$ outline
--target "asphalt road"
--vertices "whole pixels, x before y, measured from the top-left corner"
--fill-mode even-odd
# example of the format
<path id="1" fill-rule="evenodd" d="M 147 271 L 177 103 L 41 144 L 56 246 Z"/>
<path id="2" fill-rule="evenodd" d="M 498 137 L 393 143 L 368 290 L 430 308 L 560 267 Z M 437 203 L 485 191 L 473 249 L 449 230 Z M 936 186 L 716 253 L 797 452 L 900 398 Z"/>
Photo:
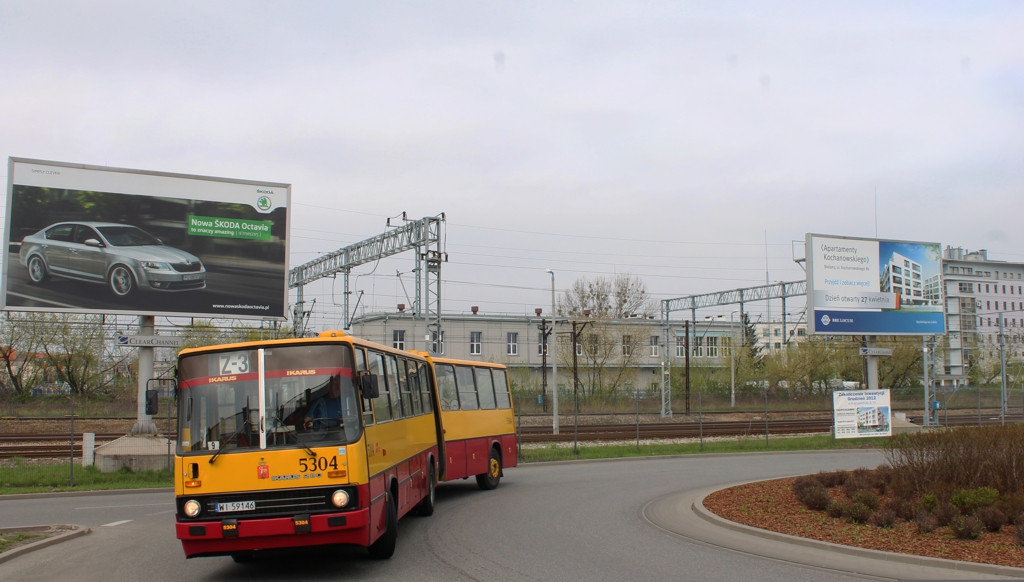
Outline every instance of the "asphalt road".
<path id="1" fill-rule="evenodd" d="M 737 535 L 707 523 L 674 525 L 687 508 L 673 501 L 681 494 L 742 482 L 842 468 L 875 467 L 883 461 L 881 453 L 869 451 L 827 452 L 645 458 L 525 466 L 509 470 L 497 491 L 479 491 L 472 480 L 443 485 L 438 489 L 436 512 L 431 518 L 407 517 L 400 523 L 398 549 L 391 561 L 371 561 L 358 549 L 280 553 L 240 566 L 227 557 L 185 559 L 173 532 L 172 494 L 162 492 L 0 499 L 0 527 L 70 522 L 92 528 L 92 533 L 0 563 L 0 580 L 82 581 L 139 580 L 260 580 L 547 581 L 700 580 L 789 582 L 880 579 L 835 571 L 851 562 L 845 558 L 808 567 L 783 556 L 763 557 L 746 552 L 742 537 L 737 549 L 726 549 L 715 536 L 737 539 Z M 939 571 L 897 566 L 892 578 L 932 577 Z M 982 578 L 955 572 L 942 578 Z"/>

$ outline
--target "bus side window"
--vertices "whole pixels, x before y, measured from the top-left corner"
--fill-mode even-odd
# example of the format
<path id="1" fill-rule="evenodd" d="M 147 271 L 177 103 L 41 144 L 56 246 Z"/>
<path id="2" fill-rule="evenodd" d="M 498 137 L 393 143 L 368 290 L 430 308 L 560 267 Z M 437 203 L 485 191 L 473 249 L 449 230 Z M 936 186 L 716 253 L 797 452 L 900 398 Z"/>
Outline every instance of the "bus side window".
<path id="1" fill-rule="evenodd" d="M 458 389 L 461 410 L 475 410 L 479 409 L 477 394 L 474 377 L 473 367 L 461 366 L 456 366 L 456 381 Z"/>
<path id="2" fill-rule="evenodd" d="M 403 400 L 409 404 L 412 415 L 418 415 L 422 414 L 423 410 L 421 402 L 421 392 L 420 379 L 417 373 L 416 361 L 408 360 L 403 360 L 404 372 L 407 378 L 407 393 L 403 393 Z"/>
<path id="3" fill-rule="evenodd" d="M 457 390 L 455 382 L 455 375 L 453 366 L 446 364 L 440 364 L 436 366 L 436 374 L 442 410 L 451 411 L 459 409 L 459 402 Z"/>
<path id="4" fill-rule="evenodd" d="M 409 415 L 408 410 L 403 411 L 402 404 L 402 394 L 404 382 L 400 381 L 399 369 L 396 356 L 392 355 L 388 355 L 386 360 L 388 381 L 392 414 L 392 418 L 398 419 Z"/>
<path id="5" fill-rule="evenodd" d="M 481 367 L 476 367 L 475 372 L 476 382 L 480 405 L 480 409 L 486 409 L 491 410 L 495 409 L 495 392 L 490 370 L 489 368 Z"/>
<path id="6" fill-rule="evenodd" d="M 383 354 L 371 352 L 368 355 L 368 364 L 369 372 L 377 377 L 379 391 L 379 395 L 374 401 L 374 410 L 376 422 L 388 421 L 392 419 L 389 394 L 389 387 L 386 381 L 385 372 L 385 358 Z"/>
<path id="7" fill-rule="evenodd" d="M 355 358 L 355 368 L 358 374 L 367 371 L 367 361 L 365 351 L 361 348 L 353 346 Z M 360 398 L 360 402 L 362 413 L 364 426 L 368 426 L 374 424 L 373 411 L 369 400 L 364 398 Z"/>
<path id="8" fill-rule="evenodd" d="M 511 408 L 511 402 L 506 372 L 504 369 L 493 369 L 493 374 L 495 386 L 496 404 L 498 409 L 507 409 Z"/>
<path id="9" fill-rule="evenodd" d="M 417 364 L 417 374 L 419 378 L 419 384 L 421 392 L 420 396 L 422 403 L 423 411 L 427 413 L 432 413 L 434 409 L 433 391 L 431 387 L 429 368 L 425 363 L 421 362 Z"/>

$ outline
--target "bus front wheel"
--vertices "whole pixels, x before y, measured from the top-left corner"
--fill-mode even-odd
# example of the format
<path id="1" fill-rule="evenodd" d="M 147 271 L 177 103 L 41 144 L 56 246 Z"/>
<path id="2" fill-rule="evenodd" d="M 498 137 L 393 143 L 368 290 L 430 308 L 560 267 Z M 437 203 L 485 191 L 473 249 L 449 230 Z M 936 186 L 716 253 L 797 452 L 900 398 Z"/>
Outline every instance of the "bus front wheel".
<path id="1" fill-rule="evenodd" d="M 484 490 L 493 490 L 498 486 L 502 473 L 501 459 L 500 455 L 496 449 L 492 447 L 488 462 L 488 469 L 486 473 L 476 475 L 476 479 L 479 487 Z"/>
<path id="2" fill-rule="evenodd" d="M 393 494 L 389 493 L 385 501 L 386 505 L 386 528 L 382 535 L 373 543 L 368 547 L 368 551 L 371 558 L 376 559 L 387 559 L 393 556 L 396 547 L 398 519 L 397 514 L 397 500 Z"/>
<path id="3" fill-rule="evenodd" d="M 417 506 L 417 514 L 421 516 L 430 516 L 434 513 L 436 478 L 436 471 L 432 462 L 431 462 L 427 477 L 427 491 L 425 496 Z"/>

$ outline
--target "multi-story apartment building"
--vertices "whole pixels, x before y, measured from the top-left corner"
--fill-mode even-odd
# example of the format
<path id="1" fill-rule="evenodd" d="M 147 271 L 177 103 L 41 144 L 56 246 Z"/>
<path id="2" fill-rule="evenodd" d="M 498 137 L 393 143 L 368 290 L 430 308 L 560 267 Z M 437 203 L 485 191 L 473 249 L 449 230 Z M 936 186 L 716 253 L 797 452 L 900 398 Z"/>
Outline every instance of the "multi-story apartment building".
<path id="1" fill-rule="evenodd" d="M 940 370 L 936 370 L 935 377 L 943 385 L 959 385 L 966 381 L 968 363 L 998 354 L 1001 328 L 1009 356 L 1016 357 L 1024 335 L 1024 264 L 990 260 L 986 250 L 968 251 L 962 248 L 947 247 L 943 253 L 943 275 L 947 321 L 946 342 Z"/>

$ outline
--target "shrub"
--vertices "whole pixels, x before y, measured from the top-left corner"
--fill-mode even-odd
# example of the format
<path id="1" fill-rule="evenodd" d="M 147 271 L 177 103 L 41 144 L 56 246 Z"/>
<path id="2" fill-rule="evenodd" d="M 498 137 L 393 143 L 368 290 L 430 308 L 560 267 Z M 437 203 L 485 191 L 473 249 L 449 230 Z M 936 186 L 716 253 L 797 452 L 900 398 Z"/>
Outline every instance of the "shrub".
<path id="1" fill-rule="evenodd" d="M 847 512 L 848 502 L 836 499 L 830 502 L 826 509 L 826 511 L 830 517 L 837 518 L 842 518 Z"/>
<path id="2" fill-rule="evenodd" d="M 957 489 L 950 498 L 950 502 L 964 513 L 970 513 L 980 507 L 985 507 L 993 505 L 998 499 L 999 495 L 998 491 L 993 488 L 984 486 L 973 489 Z"/>
<path id="3" fill-rule="evenodd" d="M 919 533 L 931 533 L 939 526 L 938 522 L 935 517 L 926 510 L 921 509 L 914 520 Z"/>
<path id="4" fill-rule="evenodd" d="M 1015 534 L 1016 540 L 1018 545 L 1024 546 L 1024 517 L 1018 517 L 1014 523 L 1015 527 Z"/>
<path id="5" fill-rule="evenodd" d="M 880 504 L 880 497 L 872 491 L 867 489 L 863 489 L 858 491 L 857 491 L 851 496 L 851 500 L 855 503 L 860 503 L 866 506 L 873 511 L 877 509 Z"/>
<path id="6" fill-rule="evenodd" d="M 1008 523 L 1008 519 L 1004 513 L 995 507 L 991 506 L 985 506 L 979 508 L 975 511 L 975 515 L 982 523 L 987 531 L 992 532 L 998 532 L 1002 527 Z"/>
<path id="7" fill-rule="evenodd" d="M 827 488 L 831 488 L 841 486 L 847 479 L 849 474 L 848 471 L 842 470 L 836 470 L 838 471 L 824 472 L 820 472 L 817 476 L 818 480 Z"/>
<path id="8" fill-rule="evenodd" d="M 852 499 L 853 495 L 860 490 L 872 490 L 875 484 L 875 480 L 872 476 L 870 470 L 861 468 L 851 472 L 842 486 L 845 494 Z"/>
<path id="9" fill-rule="evenodd" d="M 804 475 L 797 478 L 794 482 L 791 488 L 796 497 L 802 501 L 802 497 L 807 489 L 824 488 L 824 486 L 819 479 L 815 476 Z"/>
<path id="10" fill-rule="evenodd" d="M 1001 495 L 995 506 L 1006 515 L 1009 523 L 1014 523 L 1019 517 L 1024 516 L 1024 495 L 1017 493 Z"/>
<path id="11" fill-rule="evenodd" d="M 801 490 L 801 495 L 798 495 L 798 499 L 809 509 L 818 511 L 825 510 L 833 500 L 824 486 L 819 485 L 818 487 L 808 487 Z"/>
<path id="12" fill-rule="evenodd" d="M 938 506 L 939 502 L 937 495 L 933 493 L 927 493 L 922 496 L 921 503 L 923 508 L 929 511 L 934 510 Z"/>
<path id="13" fill-rule="evenodd" d="M 896 512 L 888 508 L 884 508 L 875 512 L 870 519 L 870 523 L 875 526 L 881 528 L 888 528 L 893 526 L 897 518 Z"/>
<path id="14" fill-rule="evenodd" d="M 941 503 L 931 512 L 940 526 L 950 525 L 952 521 L 961 515 L 958 509 L 948 503 Z"/>
<path id="15" fill-rule="evenodd" d="M 907 500 L 897 500 L 890 505 L 890 508 L 894 511 L 898 518 L 908 521 L 913 521 L 917 514 L 920 508 L 914 502 Z"/>
<path id="16" fill-rule="evenodd" d="M 855 502 L 848 505 L 846 513 L 846 517 L 853 523 L 866 523 L 871 518 L 873 511 L 866 505 L 859 502 Z"/>
<path id="17" fill-rule="evenodd" d="M 974 515 L 967 516 L 959 515 L 951 521 L 949 525 L 952 532 L 957 539 L 978 539 L 981 535 L 985 528 L 984 524 Z"/>

